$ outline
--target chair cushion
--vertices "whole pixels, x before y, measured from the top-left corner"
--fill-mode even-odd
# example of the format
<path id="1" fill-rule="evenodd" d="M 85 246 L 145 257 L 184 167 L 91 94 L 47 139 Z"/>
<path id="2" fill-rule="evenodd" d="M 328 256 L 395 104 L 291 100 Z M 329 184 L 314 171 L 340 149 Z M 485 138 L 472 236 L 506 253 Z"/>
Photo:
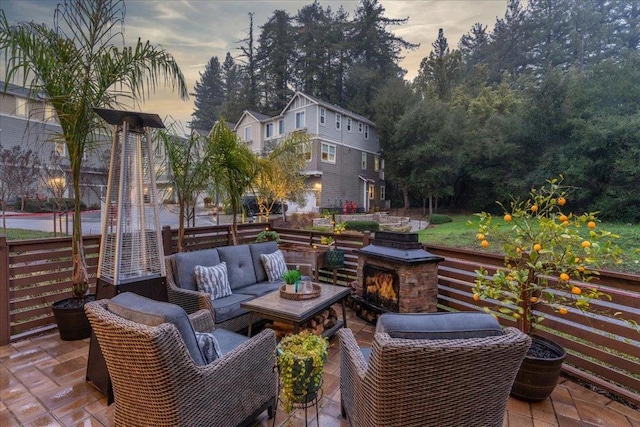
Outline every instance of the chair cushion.
<path id="1" fill-rule="evenodd" d="M 236 246 L 227 246 L 217 248 L 221 261 L 227 264 L 228 275 L 231 288 L 233 290 L 237 288 L 251 284 L 255 284 L 257 282 L 250 251 L 249 245 L 240 245 Z"/>
<path id="2" fill-rule="evenodd" d="M 227 271 L 227 267 L 225 262 L 221 262 L 220 264 L 213 266 L 207 267 L 199 265 L 195 267 L 195 274 L 198 287 L 198 290 L 210 294 L 212 299 L 216 299 L 228 296 L 232 293 L 229 282 Z"/>
<path id="3" fill-rule="evenodd" d="M 442 312 L 440 313 L 417 313 L 403 314 L 387 313 L 380 315 L 377 321 L 376 333 L 387 333 L 393 338 L 416 339 L 457 339 L 478 338 L 502 335 L 503 331 L 497 320 L 491 314 L 476 312 Z"/>
<path id="4" fill-rule="evenodd" d="M 208 266 L 213 266 L 218 264 L 221 262 L 217 249 L 213 249 L 210 249 L 178 253 L 173 255 L 175 268 L 174 277 L 176 284 L 179 288 L 197 291 L 198 290 L 197 283 L 195 276 L 195 265 Z"/>
<path id="5" fill-rule="evenodd" d="M 282 279 L 283 274 L 287 271 L 287 267 L 282 251 L 278 250 L 270 254 L 261 254 L 260 257 L 267 275 L 270 282 L 275 282 Z"/>
<path id="6" fill-rule="evenodd" d="M 247 301 L 253 299 L 255 296 L 233 293 L 230 296 L 213 300 L 212 302 L 215 312 L 215 322 L 220 323 L 248 313 L 247 310 L 240 307 L 241 302 Z"/>
<path id="7" fill-rule="evenodd" d="M 174 325 L 180 334 L 187 349 L 192 358 L 197 365 L 205 365 L 206 362 L 201 352 L 196 339 L 195 332 L 186 312 L 179 306 L 165 302 L 157 301 L 149 299 L 131 292 L 124 292 L 111 299 L 107 305 L 108 310 L 128 320 L 149 326 L 158 326 L 164 323 L 170 323 Z"/>
<path id="8" fill-rule="evenodd" d="M 196 332 L 196 339 L 198 343 L 200 349 L 207 364 L 212 362 L 222 356 L 222 353 L 218 341 L 216 337 L 213 333 L 200 333 Z"/>
<path id="9" fill-rule="evenodd" d="M 253 264 L 257 282 L 263 282 L 268 280 L 268 277 L 262 262 L 260 255 L 265 254 L 269 254 L 274 252 L 278 250 L 278 244 L 274 241 L 270 241 L 266 242 L 256 243 L 249 245 Z"/>
<path id="10" fill-rule="evenodd" d="M 214 329 L 213 334 L 216 338 L 221 352 L 221 356 L 225 355 L 234 349 L 239 345 L 250 339 L 244 335 L 239 334 L 222 328 L 219 328 L 215 330 Z"/>
<path id="11" fill-rule="evenodd" d="M 262 282 L 236 289 L 236 292 L 257 297 L 262 296 L 274 291 L 277 291 L 283 283 L 285 282 L 281 279 L 275 282 L 270 282 L 266 281 Z"/>

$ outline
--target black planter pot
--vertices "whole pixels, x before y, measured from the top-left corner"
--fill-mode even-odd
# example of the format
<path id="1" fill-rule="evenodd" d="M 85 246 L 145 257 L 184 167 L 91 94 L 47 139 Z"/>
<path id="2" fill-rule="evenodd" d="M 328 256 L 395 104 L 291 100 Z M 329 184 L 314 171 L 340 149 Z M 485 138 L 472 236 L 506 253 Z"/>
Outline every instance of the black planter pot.
<path id="1" fill-rule="evenodd" d="M 333 250 L 326 251 L 326 259 L 327 267 L 333 269 L 340 269 L 344 267 L 344 254 L 345 256 L 344 250 L 338 249 Z"/>
<path id="2" fill-rule="evenodd" d="M 566 356 L 566 351 L 562 347 L 550 340 L 538 336 L 532 335 L 532 347 L 524 358 L 511 390 L 511 395 L 516 398 L 530 402 L 538 402 L 544 400 L 549 397 L 557 384 L 560 374 L 563 361 Z"/>
<path id="3" fill-rule="evenodd" d="M 69 298 L 52 303 L 52 308 L 61 339 L 69 341 L 84 339 L 90 337 L 91 333 L 91 327 L 84 310 L 84 303 L 95 300 L 95 295 L 89 295 L 84 299 Z"/>

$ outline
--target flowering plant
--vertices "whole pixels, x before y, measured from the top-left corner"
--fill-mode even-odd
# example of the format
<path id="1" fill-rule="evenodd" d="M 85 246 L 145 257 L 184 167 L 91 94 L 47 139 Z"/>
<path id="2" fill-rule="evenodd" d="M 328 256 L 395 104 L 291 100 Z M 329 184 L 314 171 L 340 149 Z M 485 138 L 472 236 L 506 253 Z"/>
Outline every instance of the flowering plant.
<path id="1" fill-rule="evenodd" d="M 504 212 L 502 220 L 496 220 L 491 214 L 484 212 L 476 214 L 479 218 L 477 239 L 482 247 L 486 248 L 495 243 L 501 245 L 506 255 L 503 268 L 490 275 L 485 268 L 478 269 L 474 289 L 473 300 L 490 299 L 499 303 L 498 312 L 514 318 L 523 332 L 530 334 L 544 318 L 544 314 L 534 308 L 539 304 L 547 305 L 561 315 L 567 314 L 570 306 L 584 312 L 590 309 L 590 301 L 594 299 L 612 299 L 595 286 L 584 285 L 598 275 L 595 269 L 608 259 L 620 263 L 621 250 L 612 243 L 617 236 L 599 228 L 596 212 L 577 215 L 562 211 L 568 199 L 568 187 L 561 186 L 563 176 L 547 181 L 548 185 L 532 190 L 527 200 L 513 200 L 508 208 L 499 202 Z"/>

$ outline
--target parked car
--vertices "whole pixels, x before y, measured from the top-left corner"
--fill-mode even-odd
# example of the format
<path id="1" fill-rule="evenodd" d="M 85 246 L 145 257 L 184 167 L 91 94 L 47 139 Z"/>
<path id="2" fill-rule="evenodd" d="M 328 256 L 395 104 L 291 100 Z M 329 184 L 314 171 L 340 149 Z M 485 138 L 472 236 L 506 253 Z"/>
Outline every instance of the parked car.
<path id="1" fill-rule="evenodd" d="M 244 211 L 247 216 L 252 216 L 260 214 L 260 208 L 257 202 L 257 198 L 254 196 L 243 196 L 241 200 L 242 202 L 242 207 Z M 273 205 L 270 211 L 270 214 L 281 214 L 282 212 L 283 206 L 280 202 L 276 201 Z M 284 207 L 285 212 L 287 211 L 288 207 L 285 202 Z M 271 206 L 270 202 L 267 206 Z"/>

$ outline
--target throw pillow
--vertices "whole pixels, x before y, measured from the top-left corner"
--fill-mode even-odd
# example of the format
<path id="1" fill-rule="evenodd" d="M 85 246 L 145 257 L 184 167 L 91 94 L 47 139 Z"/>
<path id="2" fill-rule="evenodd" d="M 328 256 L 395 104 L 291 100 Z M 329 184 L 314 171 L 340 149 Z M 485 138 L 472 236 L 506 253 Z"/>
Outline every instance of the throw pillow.
<path id="1" fill-rule="evenodd" d="M 215 336 L 211 333 L 200 333 L 196 332 L 196 339 L 197 341 L 203 356 L 207 364 L 212 362 L 217 359 L 222 355 L 219 344 Z"/>
<path id="2" fill-rule="evenodd" d="M 226 262 L 221 262 L 220 264 L 208 267 L 197 265 L 195 268 L 195 275 L 197 284 L 199 291 L 209 293 L 212 299 L 222 298 L 232 294 L 228 277 Z"/>
<path id="3" fill-rule="evenodd" d="M 282 251 L 278 250 L 270 254 L 261 254 L 260 257 L 268 277 L 269 282 L 275 282 L 281 279 L 283 274 L 287 269 L 286 263 L 283 256 Z"/>

